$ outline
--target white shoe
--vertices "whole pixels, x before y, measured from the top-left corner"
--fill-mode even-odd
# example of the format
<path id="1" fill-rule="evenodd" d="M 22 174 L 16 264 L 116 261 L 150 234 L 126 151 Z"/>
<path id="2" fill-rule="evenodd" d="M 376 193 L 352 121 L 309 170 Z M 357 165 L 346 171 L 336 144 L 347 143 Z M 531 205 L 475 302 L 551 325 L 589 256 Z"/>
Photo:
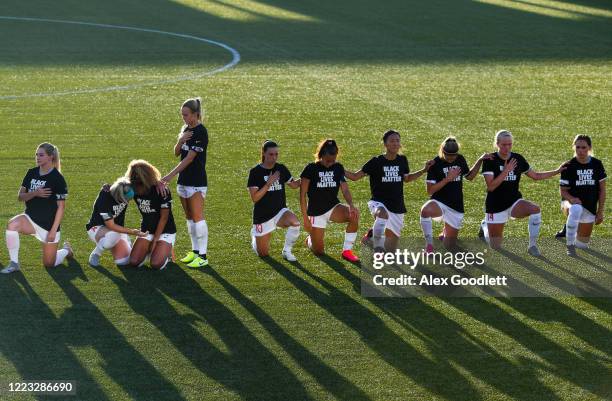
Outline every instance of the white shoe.
<path id="1" fill-rule="evenodd" d="M 575 248 L 580 249 L 589 249 L 589 247 L 588 243 L 586 243 L 576 240 L 574 246 L 575 244 Z"/>
<path id="2" fill-rule="evenodd" d="M 0 269 L 0 273 L 7 274 L 15 272 L 20 270 L 20 266 L 18 263 L 14 262 L 11 261 L 8 266 L 1 270 Z"/>
<path id="3" fill-rule="evenodd" d="M 66 257 L 68 259 L 74 259 L 74 253 L 70 243 L 65 241 L 62 248 L 68 251 L 68 253 Z"/>
<path id="4" fill-rule="evenodd" d="M 96 254 L 97 253 L 92 252 L 89 257 L 89 261 L 88 262 L 90 266 L 94 267 L 98 267 L 100 263 L 100 255 Z"/>
<path id="5" fill-rule="evenodd" d="M 282 253 L 283 258 L 290 262 L 296 262 L 297 260 L 297 259 L 292 253 L 290 249 L 288 250 L 283 250 Z"/>

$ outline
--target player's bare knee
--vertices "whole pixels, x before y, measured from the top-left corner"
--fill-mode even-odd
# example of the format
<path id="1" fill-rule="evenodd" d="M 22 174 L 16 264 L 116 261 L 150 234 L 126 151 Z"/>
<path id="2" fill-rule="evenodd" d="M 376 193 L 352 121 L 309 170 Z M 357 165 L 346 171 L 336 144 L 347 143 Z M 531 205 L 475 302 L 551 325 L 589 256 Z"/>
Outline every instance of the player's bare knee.
<path id="1" fill-rule="evenodd" d="M 531 214 L 536 214 L 541 212 L 541 210 L 539 206 L 534 204 L 531 207 Z"/>

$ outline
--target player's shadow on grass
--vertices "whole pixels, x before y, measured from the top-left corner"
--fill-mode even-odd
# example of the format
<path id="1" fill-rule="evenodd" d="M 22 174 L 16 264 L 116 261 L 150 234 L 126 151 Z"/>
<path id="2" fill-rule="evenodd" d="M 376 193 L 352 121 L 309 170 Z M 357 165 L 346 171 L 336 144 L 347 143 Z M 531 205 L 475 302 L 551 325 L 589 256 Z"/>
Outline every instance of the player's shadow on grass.
<path id="1" fill-rule="evenodd" d="M 7 275 L 0 275 L 0 292 L 4 307 L 0 319 L 0 355 L 14 366 L 19 377 L 10 377 L 3 371 L 3 379 L 26 380 L 74 380 L 78 399 L 111 400 L 99 383 L 91 374 L 88 368 L 69 346 L 66 340 L 74 330 L 78 331 L 80 327 L 66 327 L 29 283 L 20 271 Z M 48 399 L 42 396 L 36 396 L 37 399 Z"/>
<path id="2" fill-rule="evenodd" d="M 309 400 L 310 396 L 296 376 L 263 345 L 228 307 L 208 293 L 189 274 L 174 263 L 170 263 L 165 270 L 160 272 L 139 268 L 121 268 L 122 277 L 102 268 L 95 269 L 116 284 L 127 304 L 138 314 L 145 318 L 174 345 L 177 350 L 197 369 L 203 374 L 238 394 L 245 400 Z M 221 345 L 216 339 L 210 339 L 198 329 L 199 325 L 216 333 L 220 337 Z M 179 313 L 174 306 L 170 304 L 169 298 L 190 309 L 193 313 Z"/>
<path id="3" fill-rule="evenodd" d="M 148 400 L 152 399 L 183 400 L 181 392 L 170 382 L 146 359 L 134 348 L 98 308 L 81 290 L 75 283 L 76 279 L 86 277 L 78 261 L 72 260 L 68 268 L 61 266 L 48 270 L 49 274 L 65 294 L 72 304 L 70 308 L 64 311 L 59 318 L 59 324 L 62 329 L 62 338 L 64 342 L 71 346 L 81 347 L 86 346 L 93 347 L 103 360 L 103 368 L 106 374 L 134 400 Z"/>
<path id="4" fill-rule="evenodd" d="M 512 398 L 523 399 L 537 393 L 538 399 L 555 400 L 559 399 L 551 390 L 541 384 L 534 370 L 525 369 L 508 360 L 503 350 L 496 349 L 485 341 L 477 337 L 456 322 L 418 298 L 368 298 L 363 301 L 370 303 L 384 312 L 413 335 L 425 343 L 428 351 L 437 363 L 428 374 L 432 377 L 439 375 L 445 378 L 448 370 L 452 368 L 455 375 L 454 366 L 458 365 L 479 379 Z M 355 286 L 361 279 L 339 261 L 326 256 L 321 259 L 335 271 Z M 475 399 L 471 392 L 476 390 L 470 388 L 470 393 L 466 393 L 459 389 L 449 389 L 455 393 L 448 399 L 461 399 L 470 400 Z M 302 270 L 309 276 L 328 288 L 334 288 L 331 284 L 310 272 Z M 448 298 L 452 299 L 469 299 L 474 300 L 474 298 Z M 515 385 L 521 382 L 525 387 Z M 444 382 L 439 385 L 445 385 L 450 382 Z M 500 370 L 505 375 L 499 375 Z"/>
<path id="5" fill-rule="evenodd" d="M 434 361 L 424 355 L 411 344 L 393 331 L 372 311 L 343 291 L 317 276 L 311 273 L 299 263 L 293 263 L 291 269 L 280 263 L 274 263 L 267 259 L 262 259 L 266 263 L 317 305 L 325 310 L 360 336 L 363 342 L 383 360 L 406 377 L 437 396 L 449 399 L 455 399 L 459 396 L 466 400 L 481 400 L 481 396 L 471 383 L 447 361 L 442 359 Z M 322 256 L 320 259 L 335 269 L 348 270 L 343 264 L 327 256 Z M 309 277 L 306 281 L 295 273 L 295 268 Z M 311 279 L 324 287 L 326 291 L 321 290 L 311 283 Z"/>
<path id="6" fill-rule="evenodd" d="M 331 367 L 311 351 L 293 338 L 269 315 L 255 303 L 214 270 L 208 272 L 241 306 L 247 310 L 303 369 L 316 379 L 318 383 L 336 399 L 350 401 L 371 400 L 364 392 Z M 261 259 L 271 266 L 277 265 L 276 270 L 283 268 L 283 264 L 270 257 Z"/>

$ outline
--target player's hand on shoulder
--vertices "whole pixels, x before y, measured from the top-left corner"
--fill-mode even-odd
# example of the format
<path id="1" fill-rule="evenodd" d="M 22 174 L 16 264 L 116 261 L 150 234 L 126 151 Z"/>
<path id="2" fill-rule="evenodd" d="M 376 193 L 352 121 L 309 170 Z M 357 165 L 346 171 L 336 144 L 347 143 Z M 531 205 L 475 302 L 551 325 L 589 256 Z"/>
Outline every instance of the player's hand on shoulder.
<path id="1" fill-rule="evenodd" d="M 425 171 L 428 171 L 435 163 L 436 162 L 432 159 L 426 162 L 424 167 Z"/>
<path id="2" fill-rule="evenodd" d="M 101 191 L 108 192 L 110 192 L 110 189 L 111 185 L 107 183 L 104 183 L 101 188 Z"/>
<path id="3" fill-rule="evenodd" d="M 156 190 L 159 195 L 163 197 L 167 197 L 168 196 L 170 192 L 167 182 L 160 180 L 155 186 Z"/>

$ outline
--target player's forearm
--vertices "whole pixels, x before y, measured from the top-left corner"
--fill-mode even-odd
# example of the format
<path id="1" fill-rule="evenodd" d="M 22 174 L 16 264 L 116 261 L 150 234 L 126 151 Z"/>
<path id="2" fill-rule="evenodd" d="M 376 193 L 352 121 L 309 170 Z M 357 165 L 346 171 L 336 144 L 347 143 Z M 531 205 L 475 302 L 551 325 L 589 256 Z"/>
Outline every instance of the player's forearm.
<path id="1" fill-rule="evenodd" d="M 469 172 L 465 177 L 467 179 L 471 181 L 472 180 L 477 176 L 479 170 L 480 170 L 483 160 L 484 159 L 478 159 L 472 167 Z"/>
<path id="2" fill-rule="evenodd" d="M 555 171 L 537 172 L 533 173 L 531 176 L 532 179 L 537 180 L 542 180 L 550 178 L 558 174 L 559 174 L 560 170 L 553 170 Z"/>
<path id="3" fill-rule="evenodd" d="M 430 196 L 437 192 L 445 186 L 449 181 L 446 178 L 434 184 L 428 183 L 427 184 L 427 191 Z"/>
<path id="4" fill-rule="evenodd" d="M 406 182 L 410 182 L 416 180 L 426 172 L 426 169 L 424 168 L 420 170 L 410 174 L 405 175 L 404 181 Z"/>
<path id="5" fill-rule="evenodd" d="M 605 211 L 606 193 L 605 183 L 603 182 L 604 181 L 600 182 L 600 189 L 598 201 L 598 206 L 597 213 L 602 213 Z"/>
<path id="6" fill-rule="evenodd" d="M 20 192 L 18 195 L 18 197 L 19 201 L 26 202 L 27 202 L 34 198 L 37 195 L 33 192 Z"/>
<path id="7" fill-rule="evenodd" d="M 65 209 L 65 202 L 63 201 L 57 201 L 58 208 L 55 215 L 54 221 L 51 228 L 48 232 L 57 232 L 58 229 L 63 218 Z"/>

